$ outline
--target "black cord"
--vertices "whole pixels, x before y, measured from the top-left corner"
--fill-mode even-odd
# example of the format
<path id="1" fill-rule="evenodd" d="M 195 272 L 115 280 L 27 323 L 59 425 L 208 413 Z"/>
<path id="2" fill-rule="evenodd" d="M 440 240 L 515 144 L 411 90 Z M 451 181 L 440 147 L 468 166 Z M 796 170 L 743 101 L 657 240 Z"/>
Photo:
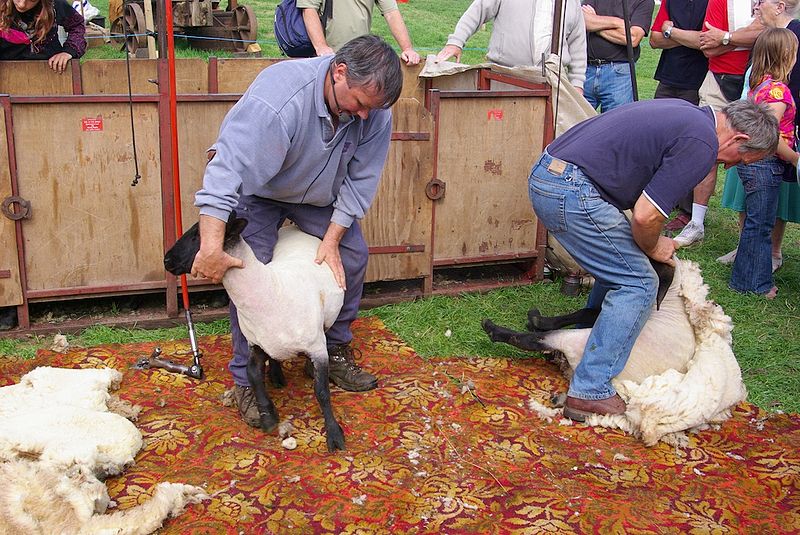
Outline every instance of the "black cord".
<path id="1" fill-rule="evenodd" d="M 128 89 L 128 96 L 130 115 L 131 133 L 132 139 L 133 157 L 135 169 L 135 176 L 130 186 L 134 187 L 138 184 L 141 178 L 139 171 L 136 142 L 133 108 L 130 62 L 130 55 L 128 49 L 128 27 L 126 15 L 126 8 L 128 4 L 128 0 L 123 0 L 123 13 L 122 17 L 123 23 L 123 33 L 124 39 L 123 50 L 125 51 Z"/>

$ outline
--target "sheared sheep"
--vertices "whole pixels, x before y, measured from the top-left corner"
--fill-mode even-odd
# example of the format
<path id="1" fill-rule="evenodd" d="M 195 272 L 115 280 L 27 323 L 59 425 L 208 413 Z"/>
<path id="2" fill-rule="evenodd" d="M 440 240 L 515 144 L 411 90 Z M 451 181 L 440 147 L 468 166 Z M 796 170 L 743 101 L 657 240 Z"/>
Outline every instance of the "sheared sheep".
<path id="1" fill-rule="evenodd" d="M 187 504 L 195 503 L 208 498 L 202 488 L 182 484 L 162 483 L 156 486 L 153 497 L 145 503 L 126 511 L 104 514 L 110 502 L 106 487 L 99 479 L 120 473 L 131 464 L 142 443 L 142 436 L 136 427 L 122 416 L 109 412 L 107 406 L 111 399 L 108 389 L 119 385 L 122 375 L 114 369 L 64 369 L 40 367 L 23 376 L 19 384 L 0 388 L 0 532 L 34 534 L 148 534 L 159 528 L 167 517 L 179 514 Z"/>
<path id="2" fill-rule="evenodd" d="M 661 440 L 671 443 L 685 443 L 684 431 L 707 428 L 708 424 L 721 422 L 730 417 L 732 407 L 746 398 L 746 390 L 741 377 L 741 371 L 732 350 L 732 321 L 717 304 L 707 300 L 708 287 L 703 282 L 699 267 L 696 263 L 686 260 L 677 260 L 675 277 L 658 310 L 654 310 L 639 336 L 623 371 L 611 382 L 628 405 L 624 415 L 591 415 L 585 423 L 619 428 L 642 438 L 646 445 L 652 445 Z M 560 318 L 543 318 L 535 308 L 529 312 L 528 333 L 511 331 L 484 319 L 483 326 L 492 341 L 509 343 L 519 348 L 553 354 L 566 360 L 563 367 L 568 378 L 580 361 L 590 330 L 586 328 L 548 331 L 573 323 L 593 323 L 598 311 L 587 309 Z"/>
<path id="3" fill-rule="evenodd" d="M 343 291 L 337 284 L 329 267 L 314 261 L 321 240 L 292 226 L 281 228 L 272 259 L 267 265 L 260 262 L 240 235 L 247 222 L 232 213 L 227 223 L 223 249 L 229 254 L 243 261 L 244 267 L 228 269 L 221 281 L 238 312 L 239 325 L 250 346 L 250 356 L 247 367 L 248 380 L 254 392 L 260 416 L 260 427 L 267 432 L 273 430 L 279 422 L 275 407 L 267 394 L 264 382 L 265 363 L 269 360 L 269 376 L 274 386 L 286 385 L 279 362 L 300 355 L 307 355 L 314 366 L 314 391 L 323 413 L 328 451 L 344 450 L 344 436 L 331 408 L 328 370 L 329 364 L 325 332 L 335 322 L 343 303 Z M 195 223 L 165 255 L 165 269 L 176 275 L 189 273 L 200 246 L 199 226 Z"/>

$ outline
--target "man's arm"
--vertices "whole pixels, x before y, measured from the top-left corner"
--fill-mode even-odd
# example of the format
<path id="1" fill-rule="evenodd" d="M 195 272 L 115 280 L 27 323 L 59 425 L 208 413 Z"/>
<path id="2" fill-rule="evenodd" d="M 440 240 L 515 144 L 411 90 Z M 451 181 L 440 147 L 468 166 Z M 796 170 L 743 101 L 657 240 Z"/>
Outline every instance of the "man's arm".
<path id="1" fill-rule="evenodd" d="M 223 245 L 226 225 L 225 221 L 206 215 L 200 214 L 199 219 L 199 224 L 201 244 L 192 266 L 191 271 L 191 276 L 210 279 L 215 283 L 220 283 L 227 269 L 244 267 L 242 260 L 232 257 L 223 251 Z"/>
<path id="2" fill-rule="evenodd" d="M 568 70 L 568 79 L 578 92 L 583 93 L 583 87 L 585 80 L 585 75 L 587 64 L 587 54 L 586 31 L 582 13 L 578 7 L 571 9 L 574 4 L 568 3 L 566 8 L 570 11 L 566 13 L 573 18 L 574 23 L 567 31 L 566 40 L 566 44 L 570 60 L 567 66 Z"/>
<path id="3" fill-rule="evenodd" d="M 674 266 L 675 264 L 673 257 L 678 245 L 673 239 L 661 235 L 666 218 L 643 193 L 637 201 L 633 209 L 633 215 L 631 226 L 633 237 L 638 246 L 649 258 Z"/>
<path id="4" fill-rule="evenodd" d="M 666 20 L 659 31 L 652 30 L 649 38 L 650 44 L 653 48 L 668 49 L 681 46 L 700 50 L 700 36 L 702 32 L 690 30 L 686 30 L 674 27 L 672 21 Z M 664 36 L 663 32 L 672 26 L 669 40 Z"/>
<path id="5" fill-rule="evenodd" d="M 587 32 L 595 33 L 610 42 L 620 45 L 625 45 L 627 44 L 624 20 L 619 17 L 597 15 L 591 6 L 585 5 L 582 8 Z M 637 47 L 646 34 L 645 30 L 641 27 L 631 25 L 631 38 L 633 48 Z"/>
<path id="6" fill-rule="evenodd" d="M 344 290 L 346 290 L 346 281 L 344 269 L 339 250 L 339 245 L 347 229 L 337 223 L 331 222 L 323 237 L 322 241 L 318 249 L 315 260 L 318 265 L 324 262 L 329 266 L 335 278 L 337 285 Z"/>
<path id="7" fill-rule="evenodd" d="M 710 51 L 714 55 L 719 55 L 719 53 L 713 53 L 718 49 L 723 49 L 727 51 L 737 47 L 751 48 L 759 34 L 763 31 L 764 27 L 757 17 L 746 27 L 730 32 L 729 41 L 729 45 L 722 45 L 722 40 L 726 32 L 705 21 L 706 32 L 701 32 L 700 41 L 700 47 L 708 57 Z"/>
<path id="8" fill-rule="evenodd" d="M 326 40 L 324 31 L 317 10 L 313 8 L 303 8 L 303 20 L 310 40 L 318 56 L 329 54 L 334 54 L 333 50 L 328 44 Z"/>
<path id="9" fill-rule="evenodd" d="M 400 58 L 405 61 L 407 65 L 417 65 L 420 61 L 420 56 L 414 49 L 407 29 L 401 14 L 399 10 L 392 10 L 383 15 L 391 32 L 401 50 Z"/>

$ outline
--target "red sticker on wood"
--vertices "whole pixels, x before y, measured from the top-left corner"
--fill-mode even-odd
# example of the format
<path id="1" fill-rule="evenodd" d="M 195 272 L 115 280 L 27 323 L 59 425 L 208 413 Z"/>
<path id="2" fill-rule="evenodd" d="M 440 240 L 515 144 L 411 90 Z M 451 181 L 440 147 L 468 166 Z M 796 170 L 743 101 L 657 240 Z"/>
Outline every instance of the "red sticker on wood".
<path id="1" fill-rule="evenodd" d="M 94 118 L 88 117 L 82 118 L 82 131 L 103 131 L 103 120 L 102 116 L 98 116 Z"/>
<path id="2" fill-rule="evenodd" d="M 491 109 L 487 111 L 487 120 L 493 120 L 491 119 L 502 120 L 503 118 L 503 110 L 501 109 Z"/>

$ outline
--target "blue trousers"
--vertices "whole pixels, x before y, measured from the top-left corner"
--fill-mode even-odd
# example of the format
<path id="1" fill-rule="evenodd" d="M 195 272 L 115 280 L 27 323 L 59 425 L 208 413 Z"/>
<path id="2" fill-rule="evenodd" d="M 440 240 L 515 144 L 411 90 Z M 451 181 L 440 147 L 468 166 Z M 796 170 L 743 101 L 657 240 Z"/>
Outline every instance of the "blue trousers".
<path id="1" fill-rule="evenodd" d="M 290 204 L 254 196 L 241 196 L 236 211 L 238 216 L 249 221 L 241 236 L 252 249 L 256 257 L 265 264 L 271 261 L 273 252 L 278 236 L 278 230 L 287 219 L 291 220 L 304 232 L 322 238 L 329 227 L 333 206 L 322 207 L 300 204 Z M 346 279 L 346 288 L 343 306 L 336 321 L 326 333 L 327 346 L 346 344 L 352 340 L 351 324 L 357 316 L 362 294 L 368 258 L 368 247 L 363 237 L 358 221 L 354 221 L 341 240 L 339 248 Z M 240 330 L 235 306 L 231 301 L 230 310 L 233 357 L 228 364 L 236 385 L 250 386 L 246 375 L 246 366 L 249 356 L 248 342 Z"/>
<path id="2" fill-rule="evenodd" d="M 774 285 L 772 271 L 771 250 L 771 235 L 776 217 L 784 163 L 778 158 L 774 156 L 746 165 L 737 165 L 737 171 L 745 191 L 745 219 L 729 284 L 731 289 L 741 292 L 768 293 Z"/>
<path id="3" fill-rule="evenodd" d="M 602 113 L 615 108 L 621 105 L 633 102 L 633 95 L 630 74 L 630 65 L 626 62 L 616 62 L 596 66 L 588 65 L 586 71 L 586 78 L 584 84 L 584 96 L 591 105 Z"/>
<path id="4" fill-rule="evenodd" d="M 578 264 L 595 277 L 595 283 L 590 294 L 587 306 L 602 309 L 590 333 L 580 364 L 576 367 L 568 392 L 569 396 L 591 400 L 608 398 L 616 393 L 610 381 L 624 369 L 634 344 L 652 310 L 658 286 L 658 279 L 649 259 L 634 241 L 629 221 L 621 211 L 600 197 L 591 180 L 575 165 L 553 158 L 545 151 L 533 168 L 529 180 L 529 193 L 532 204 L 538 218 L 572 256 Z"/>

